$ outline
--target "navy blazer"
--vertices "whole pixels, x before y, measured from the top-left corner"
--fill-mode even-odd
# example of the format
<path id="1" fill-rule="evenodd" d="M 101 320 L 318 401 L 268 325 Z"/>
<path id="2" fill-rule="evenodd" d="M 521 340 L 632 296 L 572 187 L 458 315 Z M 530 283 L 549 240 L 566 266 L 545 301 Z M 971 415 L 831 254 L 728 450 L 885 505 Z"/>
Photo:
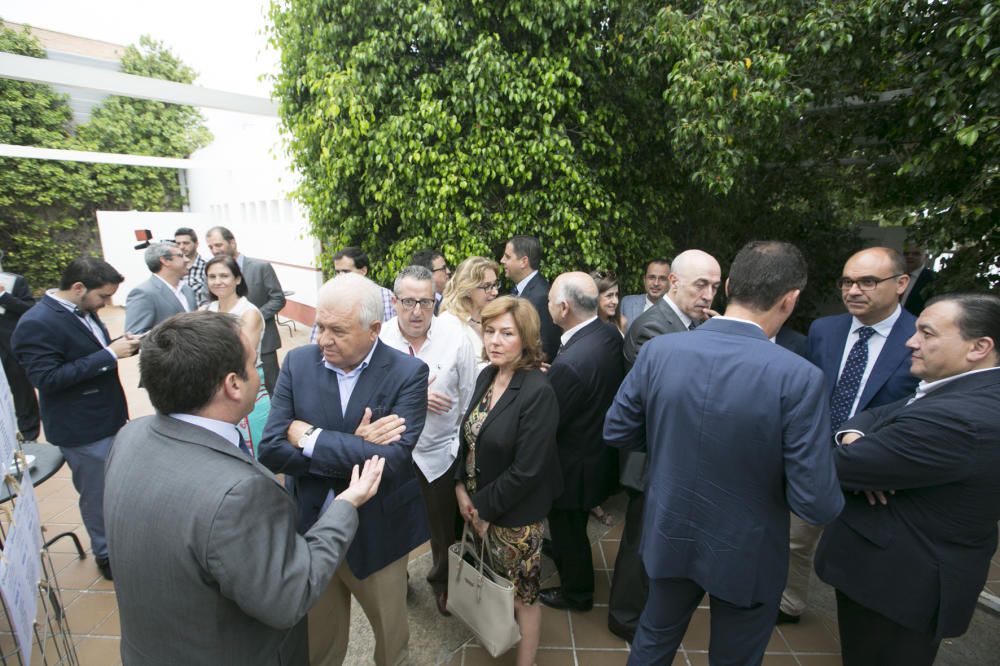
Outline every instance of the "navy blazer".
<path id="1" fill-rule="evenodd" d="M 818 576 L 857 602 L 916 632 L 934 634 L 937 638 L 961 635 L 968 628 L 997 546 L 1000 499 L 1000 368 L 954 379 L 907 406 L 905 400 L 865 412 L 845 422 L 844 426 L 866 433 L 864 437 L 836 450 L 837 471 L 844 490 L 894 490 L 886 505 L 870 506 L 863 495 L 849 494 L 842 516 L 826 528 L 815 557 Z"/>
<path id="2" fill-rule="evenodd" d="M 79 317 L 51 297 L 46 296 L 21 317 L 12 337 L 14 352 L 30 381 L 39 390 L 40 412 L 46 438 L 50 442 L 62 447 L 72 447 L 91 443 L 115 435 L 128 418 L 126 399 L 117 373 L 117 362 Z M 96 315 L 92 315 L 109 341 L 111 336 Z"/>
<path id="3" fill-rule="evenodd" d="M 360 580 L 398 559 L 428 539 L 425 512 L 412 462 L 412 451 L 421 433 L 426 418 L 428 369 L 423 362 L 377 341 L 369 366 L 363 371 L 354 388 L 345 413 L 341 408 L 337 375 L 325 367 L 320 347 L 310 344 L 290 351 L 282 366 L 259 450 L 259 461 L 273 472 L 286 474 L 299 508 L 298 530 L 303 534 L 315 523 L 329 490 L 341 493 L 349 484 L 352 467 L 377 454 L 387 460 L 378 494 L 359 509 L 360 526 L 346 557 L 352 573 Z M 375 445 L 353 434 L 363 417 L 366 406 L 373 410 L 372 421 L 392 413 L 405 418 L 406 429 L 399 441 L 388 445 Z M 323 428 L 310 459 L 285 438 L 289 424 L 297 419 Z"/>
<path id="4" fill-rule="evenodd" d="M 904 309 L 891 330 L 864 387 L 855 413 L 874 407 L 887 404 L 912 395 L 919 380 L 910 373 L 910 351 L 904 344 L 914 334 L 916 318 Z M 839 374 L 845 346 L 854 317 L 847 313 L 816 319 L 810 327 L 808 337 L 808 359 L 824 372 L 827 396 L 832 396 Z"/>
<path id="5" fill-rule="evenodd" d="M 548 308 L 548 294 L 550 286 L 539 271 L 528 283 L 518 295 L 532 303 L 539 315 L 541 328 L 540 332 L 542 347 L 548 363 L 554 359 L 558 351 L 560 344 L 561 331 L 552 321 Z"/>
<path id="6" fill-rule="evenodd" d="M 559 462 L 563 477 L 564 491 L 554 502 L 555 507 L 587 510 L 598 505 L 618 489 L 618 451 L 605 445 L 603 434 L 604 418 L 624 377 L 624 366 L 622 354 L 622 337 L 617 328 L 603 322 L 598 318 L 578 331 L 558 353 L 548 372 L 548 377 L 558 399 L 559 425 L 556 436 Z"/>
<path id="7" fill-rule="evenodd" d="M 470 498 L 482 519 L 505 527 L 519 527 L 543 520 L 548 515 L 554 498 L 561 493 L 562 483 L 557 457 L 555 436 L 558 419 L 558 405 L 555 394 L 544 373 L 538 370 L 521 369 L 515 372 L 507 388 L 482 423 L 476 442 L 475 455 L 477 490 Z M 464 425 L 472 411 L 477 408 L 497 373 L 496 366 L 487 365 L 479 375 L 472 399 L 463 421 L 459 452 L 455 464 L 455 479 L 465 481 L 468 449 Z"/>
<path id="8" fill-rule="evenodd" d="M 834 468 L 828 404 L 821 372 L 806 360 L 769 341 L 762 330 L 751 323 L 713 318 L 686 335 L 661 335 L 646 343 L 618 392 L 605 420 L 604 437 L 609 444 L 628 447 L 647 441 L 649 471 L 640 552 L 650 579 L 677 577 L 693 580 L 710 594 L 740 606 L 776 602 L 786 584 L 790 509 L 810 523 L 823 524 L 835 518 L 844 504 Z"/>

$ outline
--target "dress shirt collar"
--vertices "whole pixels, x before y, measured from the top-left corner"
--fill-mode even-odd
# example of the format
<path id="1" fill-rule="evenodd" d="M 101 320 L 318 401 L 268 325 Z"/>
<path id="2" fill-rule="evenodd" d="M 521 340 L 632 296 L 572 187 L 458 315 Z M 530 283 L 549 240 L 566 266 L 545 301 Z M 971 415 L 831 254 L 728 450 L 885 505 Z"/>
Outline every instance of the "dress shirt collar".
<path id="1" fill-rule="evenodd" d="M 516 285 L 518 296 L 521 296 L 528 283 L 531 281 L 538 272 L 537 270 L 533 270 L 530 274 L 520 281 Z"/>
<path id="2" fill-rule="evenodd" d="M 56 295 L 57 291 L 56 289 L 48 289 L 45 294 L 66 308 L 75 313 L 79 309 L 78 306 Z M 89 316 L 89 312 L 85 314 Z"/>
<path id="3" fill-rule="evenodd" d="M 656 301 L 651 300 L 647 293 L 644 296 L 645 301 L 644 304 L 644 311 L 656 305 Z"/>
<path id="4" fill-rule="evenodd" d="M 687 329 L 691 327 L 692 319 L 682 312 L 674 302 L 670 298 L 668 294 L 665 294 L 662 298 L 678 317 Z"/>
<path id="5" fill-rule="evenodd" d="M 917 400 L 957 379 L 978 373 L 994 371 L 1000 370 L 998 367 L 992 367 L 973 370 L 951 376 L 931 382 L 921 381 L 917 386 L 915 394 L 910 402 Z"/>
<path id="6" fill-rule="evenodd" d="M 239 448 L 239 435 L 236 425 L 219 420 L 190 414 L 178 413 L 172 413 L 169 417 L 206 429 L 218 435 L 223 438 L 235 447 Z"/>
<path id="7" fill-rule="evenodd" d="M 583 328 L 588 325 L 596 319 L 597 319 L 596 315 L 588 319 L 561 334 L 561 345 L 564 346 L 569 343 L 573 336 Z"/>
<path id="8" fill-rule="evenodd" d="M 747 319 L 731 316 L 724 315 L 720 315 L 711 318 L 715 320 L 730 321 L 743 323 L 747 324 L 751 324 L 759 329 L 763 332 L 763 328 L 756 322 Z M 770 342 L 775 342 L 775 338 L 770 338 Z"/>
<path id="9" fill-rule="evenodd" d="M 888 337 L 893 327 L 901 314 L 901 306 L 897 306 L 891 315 L 879 322 L 869 326 L 874 329 L 876 333 L 884 338 Z M 859 329 L 868 325 L 864 324 L 856 317 L 852 317 L 850 332 L 856 335 Z"/>
<path id="10" fill-rule="evenodd" d="M 377 338 L 375 342 L 362 362 L 355 368 L 352 371 L 348 372 L 334 366 L 328 362 L 324 358 L 323 363 L 325 367 L 345 379 L 350 379 L 356 377 L 369 365 L 374 352 L 379 342 Z M 321 356 L 322 359 L 322 351 Z"/>

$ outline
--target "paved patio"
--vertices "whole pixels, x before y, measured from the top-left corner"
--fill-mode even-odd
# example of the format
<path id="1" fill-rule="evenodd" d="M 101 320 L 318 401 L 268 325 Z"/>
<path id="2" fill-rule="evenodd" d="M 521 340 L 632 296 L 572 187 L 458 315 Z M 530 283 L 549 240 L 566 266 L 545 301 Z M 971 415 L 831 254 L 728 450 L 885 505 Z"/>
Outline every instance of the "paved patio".
<path id="1" fill-rule="evenodd" d="M 597 577 L 595 608 L 588 613 L 572 613 L 545 608 L 538 666 L 601 666 L 627 663 L 628 645 L 606 630 L 607 604 L 612 570 L 620 536 L 625 497 L 617 496 L 605 504 L 618 523 L 610 528 L 591 520 L 592 554 Z M 70 543 L 64 539 L 53 546 L 51 554 L 81 666 L 104 666 L 119 664 L 120 623 L 112 583 L 101 579 L 92 557 L 78 561 Z M 513 652 L 493 661 L 457 619 L 439 616 L 424 577 L 431 561 L 427 545 L 412 552 L 409 565 L 412 591 L 409 604 L 411 661 L 417 666 L 441 665 L 474 666 L 481 664 L 513 664 Z M 763 663 L 768 665 L 831 666 L 841 663 L 832 589 L 812 578 L 812 606 L 799 624 L 775 628 Z M 944 641 L 936 663 L 940 665 L 1000 664 L 1000 618 L 978 609 L 969 631 L 962 638 Z M 67 467 L 37 489 L 42 522 L 49 535 L 72 529 L 89 546 Z M 709 613 L 707 606 L 697 609 L 674 664 L 696 666 L 707 664 Z M 346 664 L 369 664 L 373 634 L 356 602 L 352 612 L 351 646 Z M 144 391 L 138 388 L 137 362 L 131 358 L 121 364 L 121 379 L 129 396 L 130 414 L 135 417 L 153 413 Z M 121 333 L 124 310 L 110 307 L 101 313 L 113 336 Z M 285 350 L 308 342 L 308 328 L 300 325 L 295 335 L 281 327 Z M 988 586 L 994 594 L 1000 594 L 1000 557 L 995 556 L 990 570 Z M 11 644 L 11 635 L 0 631 L 0 648 L 6 653 Z M 546 585 L 557 582 L 550 562 L 546 560 L 544 574 L 550 578 Z M 36 652 L 32 663 L 41 663 Z"/>

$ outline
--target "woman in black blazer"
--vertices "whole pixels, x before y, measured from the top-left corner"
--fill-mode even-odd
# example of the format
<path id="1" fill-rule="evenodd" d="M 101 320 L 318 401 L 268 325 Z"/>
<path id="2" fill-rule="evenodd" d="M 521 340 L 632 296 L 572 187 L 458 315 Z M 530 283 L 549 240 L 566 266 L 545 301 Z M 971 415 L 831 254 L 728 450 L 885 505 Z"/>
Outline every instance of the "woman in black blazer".
<path id="1" fill-rule="evenodd" d="M 517 650 L 517 666 L 533 665 L 538 646 L 541 623 L 541 608 L 537 602 L 540 584 L 543 522 L 563 485 L 556 455 L 557 399 L 545 375 L 539 370 L 542 360 L 539 317 L 533 306 L 526 299 L 504 296 L 486 305 L 482 311 L 484 353 L 489 364 L 480 375 L 462 427 L 461 448 L 456 463 L 456 493 L 462 517 L 474 527 L 480 538 L 488 537 L 488 550 L 492 567 L 506 575 L 516 585 L 515 613 L 522 637 Z"/>

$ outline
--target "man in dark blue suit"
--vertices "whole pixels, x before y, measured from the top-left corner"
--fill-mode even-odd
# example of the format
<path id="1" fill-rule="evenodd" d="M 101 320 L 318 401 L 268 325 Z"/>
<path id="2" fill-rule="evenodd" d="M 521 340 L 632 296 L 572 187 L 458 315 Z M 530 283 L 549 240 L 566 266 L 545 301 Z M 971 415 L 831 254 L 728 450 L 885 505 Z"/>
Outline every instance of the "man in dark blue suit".
<path id="1" fill-rule="evenodd" d="M 96 313 L 102 307 L 108 304 L 124 278 L 110 264 L 92 257 L 82 257 L 72 261 L 63 272 L 59 289 L 50 290 L 37 305 L 26 312 L 11 337 L 14 352 L 31 382 L 39 391 L 42 424 L 47 440 L 60 447 L 71 470 L 74 485 L 80 496 L 80 511 L 98 567 L 105 578 L 112 578 L 105 535 L 103 514 L 104 466 L 113 438 L 128 418 L 125 396 L 117 372 L 118 359 L 136 355 L 140 339 L 129 335 L 113 340 Z"/>
<path id="2" fill-rule="evenodd" d="M 858 252 L 848 259 L 837 285 L 848 313 L 817 319 L 810 327 L 808 338 L 808 359 L 823 371 L 831 408 L 831 427 L 837 429 L 847 418 L 866 409 L 890 403 L 911 394 L 918 380 L 910 374 L 910 352 L 905 343 L 914 331 L 915 317 L 899 306 L 899 297 L 906 289 L 909 279 L 902 256 L 891 248 L 873 247 Z M 790 562 L 788 578 L 777 618 L 779 623 L 797 622 L 807 606 L 813 555 L 822 529 L 792 517 L 790 540 Z"/>
<path id="3" fill-rule="evenodd" d="M 825 523 L 835 518 L 844 504 L 833 466 L 833 448 L 828 442 L 829 416 L 821 372 L 802 358 L 769 341 L 792 313 L 807 276 L 806 262 L 796 247 L 781 242 L 751 242 L 736 255 L 726 284 L 729 302 L 725 315 L 712 318 L 689 334 L 660 336 L 647 343 L 623 383 L 606 418 L 604 434 L 608 443 L 628 447 L 647 443 L 649 466 L 641 550 L 651 587 L 628 662 L 633 666 L 671 663 L 693 613 L 706 591 L 711 605 L 710 661 L 714 663 L 760 663 L 770 637 L 787 569 L 789 508 L 810 522 Z"/>
<path id="4" fill-rule="evenodd" d="M 866 491 L 866 495 L 848 492 L 843 514 L 825 530 L 816 558 L 818 576 L 836 588 L 843 662 L 847 666 L 889 665 L 928 666 L 933 663 L 941 638 L 961 635 L 968 628 L 997 546 L 1000 511 L 1000 368 L 1000 297 L 990 294 L 959 294 L 932 299 L 921 314 L 908 345 L 912 352 L 912 372 L 922 380 L 911 397 L 861 413 L 842 425 L 835 457 L 839 479 L 845 491 Z"/>
<path id="5" fill-rule="evenodd" d="M 380 288 L 365 277 L 347 272 L 324 285 L 319 294 L 317 312 L 317 343 L 290 351 L 282 367 L 260 449 L 260 461 L 274 472 L 286 474 L 298 503 L 300 533 L 309 529 L 335 494 L 347 488 L 353 466 L 377 454 L 386 460 L 379 495 L 359 510 L 360 527 L 346 557 L 325 592 L 309 613 L 310 663 L 314 666 L 343 663 L 348 646 L 351 594 L 358 599 L 373 628 L 376 642 L 373 662 L 379 666 L 393 666 L 407 661 L 408 628 L 406 602 L 406 554 L 429 538 L 424 508 L 412 462 L 412 451 L 422 431 L 427 412 L 428 368 L 422 361 L 393 349 L 378 340 L 383 312 Z"/>
<path id="6" fill-rule="evenodd" d="M 511 238 L 506 244 L 504 253 L 500 261 L 507 277 L 512 283 L 511 295 L 525 298 L 535 307 L 540 319 L 542 345 L 547 361 L 551 363 L 557 354 L 560 342 L 560 330 L 553 322 L 548 310 L 548 300 L 549 284 L 539 271 L 542 253 L 539 239 L 534 236 L 518 235 Z"/>

